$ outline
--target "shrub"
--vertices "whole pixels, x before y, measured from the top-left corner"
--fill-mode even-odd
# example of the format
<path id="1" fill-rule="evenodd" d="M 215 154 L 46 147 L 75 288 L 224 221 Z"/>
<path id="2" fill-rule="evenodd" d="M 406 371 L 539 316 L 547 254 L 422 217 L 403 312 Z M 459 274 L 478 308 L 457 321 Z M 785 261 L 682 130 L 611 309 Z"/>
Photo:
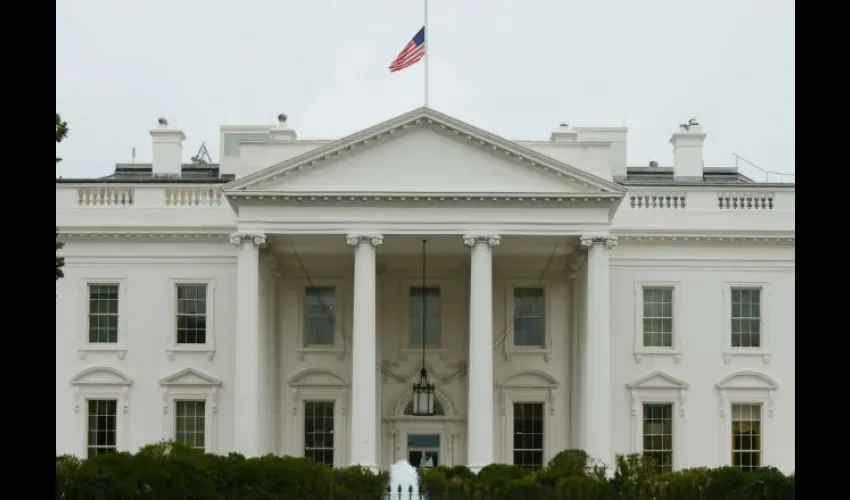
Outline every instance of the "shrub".
<path id="1" fill-rule="evenodd" d="M 67 500 L 99 499 L 228 500 L 376 500 L 384 498 L 389 479 L 387 473 L 376 474 L 360 467 L 332 469 L 310 459 L 274 456 L 247 459 L 238 453 L 221 456 L 206 454 L 179 444 L 163 442 L 147 446 L 134 455 L 126 453 L 111 453 L 85 460 L 67 456 L 56 456 L 56 498 Z M 420 490 L 427 493 L 429 500 L 545 500 L 556 498 L 583 500 L 615 498 L 642 500 L 686 500 L 709 499 L 740 500 L 790 500 L 794 498 L 795 475 L 786 476 L 776 469 L 766 468 L 745 472 L 733 467 L 688 469 L 660 475 L 654 464 L 637 455 L 617 457 L 614 477 L 608 480 L 586 453 L 580 450 L 566 450 L 559 453 L 536 473 L 511 465 L 493 464 L 483 468 L 477 476 L 464 466 L 448 467 L 443 466 L 420 471 Z"/>

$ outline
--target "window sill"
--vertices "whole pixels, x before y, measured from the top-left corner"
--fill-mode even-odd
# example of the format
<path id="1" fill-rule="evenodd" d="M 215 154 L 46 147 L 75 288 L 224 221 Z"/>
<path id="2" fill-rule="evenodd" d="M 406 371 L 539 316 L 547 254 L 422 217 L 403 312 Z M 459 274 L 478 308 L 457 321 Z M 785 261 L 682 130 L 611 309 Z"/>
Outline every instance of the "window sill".
<path id="1" fill-rule="evenodd" d="M 170 362 L 173 361 L 177 353 L 186 354 L 205 354 L 208 360 L 212 360 L 216 352 L 215 348 L 213 346 L 205 344 L 200 344 L 196 345 L 173 345 L 165 351 Z"/>
<path id="2" fill-rule="evenodd" d="M 400 358 L 403 362 L 409 358 L 407 357 L 421 357 L 422 353 L 422 348 L 408 347 L 400 350 Z M 438 355 L 441 361 L 446 361 L 448 352 L 446 349 L 437 347 L 426 347 L 425 350 L 426 355 L 430 354 L 434 354 Z"/>
<path id="3" fill-rule="evenodd" d="M 552 349 L 543 347 L 536 347 L 528 346 L 530 347 L 516 346 L 505 346 L 504 351 L 505 361 L 511 361 L 512 357 L 517 356 L 542 356 L 545 362 L 549 362 L 552 355 Z"/>
<path id="4" fill-rule="evenodd" d="M 772 355 L 764 350 L 763 348 L 727 348 L 722 353 L 723 360 L 727 364 L 731 364 L 731 359 L 735 357 L 742 358 L 753 358 L 760 357 L 765 365 L 771 362 Z"/>
<path id="5" fill-rule="evenodd" d="M 299 361 L 303 361 L 306 355 L 321 354 L 327 354 L 334 355 L 337 360 L 342 360 L 344 355 L 345 350 L 341 347 L 333 346 L 312 346 L 297 348 L 296 351 L 297 358 Z"/>
<path id="6" fill-rule="evenodd" d="M 83 360 L 87 359 L 88 354 L 93 353 L 113 353 L 117 354 L 119 360 L 123 360 L 127 351 L 127 347 L 120 344 L 109 344 L 105 343 L 103 344 L 86 344 L 85 347 L 78 349 L 78 353 L 79 359 Z"/>
<path id="7" fill-rule="evenodd" d="M 680 349 L 672 348 L 665 348 L 661 347 L 657 348 L 647 347 L 642 347 L 635 350 L 633 354 L 634 358 L 637 363 L 641 363 L 644 357 L 672 357 L 677 365 L 681 362 L 683 353 Z"/>

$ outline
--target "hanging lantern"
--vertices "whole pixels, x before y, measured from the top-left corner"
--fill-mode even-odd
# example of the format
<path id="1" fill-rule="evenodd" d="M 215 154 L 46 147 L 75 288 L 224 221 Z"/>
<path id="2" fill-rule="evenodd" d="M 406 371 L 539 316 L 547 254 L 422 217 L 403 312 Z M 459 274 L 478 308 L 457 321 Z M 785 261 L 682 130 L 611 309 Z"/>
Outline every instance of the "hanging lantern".
<path id="1" fill-rule="evenodd" d="M 420 372 L 420 379 L 418 383 L 413 384 L 413 415 L 418 416 L 432 416 L 436 413 L 434 409 L 435 403 L 435 385 L 429 382 L 427 369 L 423 366 Z"/>
<path id="2" fill-rule="evenodd" d="M 427 309 L 426 276 L 426 246 L 427 240 L 422 240 L 422 309 L 421 313 L 422 323 L 421 333 L 422 341 L 422 365 L 419 382 L 413 384 L 413 415 L 418 416 L 432 416 L 435 414 L 434 407 L 434 401 L 435 385 L 429 382 L 427 370 L 425 364 L 425 340 L 427 329 Z"/>

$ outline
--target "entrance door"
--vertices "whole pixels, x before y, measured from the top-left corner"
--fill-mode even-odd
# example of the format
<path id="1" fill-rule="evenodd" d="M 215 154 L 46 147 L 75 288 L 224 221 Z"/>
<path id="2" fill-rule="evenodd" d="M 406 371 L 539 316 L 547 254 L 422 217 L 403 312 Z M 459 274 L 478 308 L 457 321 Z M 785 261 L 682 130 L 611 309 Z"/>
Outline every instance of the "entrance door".
<path id="1" fill-rule="evenodd" d="M 408 434 L 408 462 L 416 468 L 431 468 L 439 465 L 440 440 L 440 436 L 436 434 Z"/>

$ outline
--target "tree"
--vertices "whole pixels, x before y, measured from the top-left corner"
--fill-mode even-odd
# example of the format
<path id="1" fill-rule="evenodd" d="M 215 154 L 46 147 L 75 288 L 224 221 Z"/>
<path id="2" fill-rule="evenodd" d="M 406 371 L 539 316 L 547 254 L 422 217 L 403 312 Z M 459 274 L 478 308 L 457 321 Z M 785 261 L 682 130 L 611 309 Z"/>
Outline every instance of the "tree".
<path id="1" fill-rule="evenodd" d="M 58 240 L 59 235 L 57 227 L 56 230 L 56 240 L 55 245 L 57 254 L 55 259 L 56 261 L 56 280 L 64 277 L 64 273 L 62 269 L 64 265 L 64 257 L 58 256 L 58 251 L 63 248 L 64 244 Z M 60 143 L 67 135 L 69 130 L 67 126 L 67 122 L 63 121 L 58 113 L 56 113 L 56 144 Z M 56 156 L 56 163 L 58 164 L 62 159 Z"/>
<path id="2" fill-rule="evenodd" d="M 67 122 L 63 121 L 58 113 L 56 113 L 56 144 L 60 143 L 67 135 L 69 130 L 67 126 Z M 57 157 L 56 158 L 57 163 L 61 161 L 61 158 Z"/>
<path id="3" fill-rule="evenodd" d="M 64 265 L 64 257 L 60 257 L 57 252 L 65 245 L 58 240 L 59 235 L 57 227 L 56 238 L 56 250 L 57 254 L 55 259 L 56 261 L 56 280 L 64 277 L 64 273 L 62 269 Z"/>

